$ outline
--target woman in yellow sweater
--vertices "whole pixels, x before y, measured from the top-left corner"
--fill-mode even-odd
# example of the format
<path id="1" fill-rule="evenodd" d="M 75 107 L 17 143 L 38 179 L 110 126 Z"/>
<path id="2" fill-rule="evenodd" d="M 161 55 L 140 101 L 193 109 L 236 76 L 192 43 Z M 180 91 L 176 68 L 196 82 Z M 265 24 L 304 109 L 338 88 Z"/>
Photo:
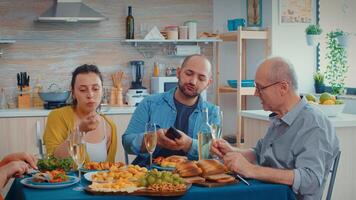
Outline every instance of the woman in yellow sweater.
<path id="1" fill-rule="evenodd" d="M 75 128 L 79 127 L 80 131 L 85 132 L 82 140 L 86 143 L 87 151 L 87 157 L 86 161 L 95 161 L 100 162 L 107 161 L 114 162 L 117 146 L 117 137 L 115 124 L 108 118 L 97 113 L 103 94 L 103 85 L 102 76 L 98 68 L 94 65 L 89 65 L 85 64 L 76 68 L 72 74 L 71 86 L 72 94 L 72 105 L 53 110 L 48 117 L 44 135 L 44 142 L 48 155 L 54 155 L 55 157 L 62 158 L 69 157 L 69 143 L 67 139 L 69 135 Z"/>

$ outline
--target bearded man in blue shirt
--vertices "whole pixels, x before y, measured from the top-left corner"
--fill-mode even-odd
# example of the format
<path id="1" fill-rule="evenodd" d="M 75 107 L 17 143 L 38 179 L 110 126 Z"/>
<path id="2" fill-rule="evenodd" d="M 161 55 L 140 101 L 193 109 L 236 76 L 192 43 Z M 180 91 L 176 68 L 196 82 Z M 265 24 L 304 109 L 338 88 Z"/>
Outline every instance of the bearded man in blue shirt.
<path id="1" fill-rule="evenodd" d="M 144 166 L 148 164 L 149 160 L 148 154 L 146 150 L 143 138 L 145 129 L 145 124 L 149 122 L 157 124 L 160 128 L 157 132 L 157 146 L 152 157 L 178 155 L 186 156 L 191 160 L 196 160 L 198 157 L 198 151 L 197 136 L 200 125 L 203 121 L 203 114 L 202 110 L 208 108 L 209 124 L 219 124 L 217 107 L 209 102 L 203 100 L 200 95 L 203 91 L 207 89 L 212 82 L 212 69 L 210 61 L 204 55 L 195 54 L 185 58 L 180 68 L 177 69 L 178 86 L 164 93 L 151 95 L 145 98 L 138 106 L 135 111 L 125 132 L 122 137 L 122 143 L 126 153 L 138 155 L 132 163 Z M 180 138 L 171 139 L 166 136 L 167 129 L 172 126 L 179 130 Z"/>
<path id="2" fill-rule="evenodd" d="M 252 149 L 238 149 L 231 146 L 224 140 L 215 141 L 212 145 L 211 151 L 223 159 L 226 166 L 232 171 L 245 177 L 275 183 L 290 185 L 296 194 L 297 199 L 312 200 L 317 200 L 321 199 L 326 181 L 333 161 L 339 150 L 339 142 L 334 129 L 329 119 L 319 110 L 308 104 L 306 99 L 300 97 L 297 91 L 298 87 L 296 74 L 291 63 L 280 57 L 274 57 L 266 60 L 260 65 L 256 73 L 255 80 L 255 96 L 259 97 L 264 110 L 273 112 L 270 116 L 270 125 L 265 136 L 257 142 L 257 145 Z"/>

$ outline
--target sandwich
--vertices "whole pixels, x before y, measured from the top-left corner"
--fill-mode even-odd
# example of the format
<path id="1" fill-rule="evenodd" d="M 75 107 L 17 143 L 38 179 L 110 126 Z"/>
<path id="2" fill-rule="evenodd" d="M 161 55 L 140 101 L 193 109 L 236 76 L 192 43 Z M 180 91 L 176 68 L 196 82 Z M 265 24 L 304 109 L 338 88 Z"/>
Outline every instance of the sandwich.
<path id="1" fill-rule="evenodd" d="M 210 175 L 205 177 L 206 180 L 209 181 L 220 183 L 229 183 L 235 181 L 235 178 L 233 176 L 226 174 L 222 173 L 224 174 L 220 174 Z"/>
<path id="2" fill-rule="evenodd" d="M 199 168 L 195 162 L 191 161 L 185 161 L 185 162 L 177 164 L 176 167 L 176 172 L 182 177 L 189 177 L 198 176 L 202 174 L 202 169 Z"/>

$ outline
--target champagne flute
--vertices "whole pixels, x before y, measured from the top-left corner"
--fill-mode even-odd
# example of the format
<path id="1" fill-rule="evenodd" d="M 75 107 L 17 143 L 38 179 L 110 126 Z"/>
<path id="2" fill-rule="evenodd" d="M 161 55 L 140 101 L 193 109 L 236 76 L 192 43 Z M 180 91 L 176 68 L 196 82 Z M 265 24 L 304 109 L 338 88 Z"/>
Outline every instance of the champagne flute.
<path id="1" fill-rule="evenodd" d="M 223 111 L 219 108 L 221 107 L 217 106 L 218 107 L 217 116 L 218 120 L 218 124 L 212 124 L 213 133 L 212 136 L 214 140 L 216 139 L 220 139 L 222 136 L 223 118 Z M 220 126 L 219 124 L 220 122 Z"/>
<path id="2" fill-rule="evenodd" d="M 69 138 L 69 150 L 70 154 L 77 166 L 78 170 L 79 186 L 74 188 L 73 190 L 79 191 L 83 191 L 84 188 L 81 183 L 81 169 L 85 161 L 86 155 L 86 146 L 84 142 L 82 140 L 83 135 L 79 130 L 77 127 L 72 133 Z"/>
<path id="3" fill-rule="evenodd" d="M 150 163 L 149 167 L 151 170 L 152 164 L 152 155 L 156 147 L 157 141 L 157 125 L 154 123 L 146 123 L 145 128 L 144 141 L 146 149 L 149 154 L 150 158 Z"/>

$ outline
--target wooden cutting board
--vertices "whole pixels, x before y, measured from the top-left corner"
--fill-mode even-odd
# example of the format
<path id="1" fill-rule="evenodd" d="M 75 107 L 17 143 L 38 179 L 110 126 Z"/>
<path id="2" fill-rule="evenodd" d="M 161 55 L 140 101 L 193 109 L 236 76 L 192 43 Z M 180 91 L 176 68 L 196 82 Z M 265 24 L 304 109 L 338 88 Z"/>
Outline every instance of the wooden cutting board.
<path id="1" fill-rule="evenodd" d="M 239 183 L 239 180 L 234 180 L 234 181 L 226 183 L 222 183 L 207 181 L 199 183 L 194 183 L 194 185 L 200 186 L 212 188 L 210 187 L 218 187 L 228 185 L 235 184 Z"/>

